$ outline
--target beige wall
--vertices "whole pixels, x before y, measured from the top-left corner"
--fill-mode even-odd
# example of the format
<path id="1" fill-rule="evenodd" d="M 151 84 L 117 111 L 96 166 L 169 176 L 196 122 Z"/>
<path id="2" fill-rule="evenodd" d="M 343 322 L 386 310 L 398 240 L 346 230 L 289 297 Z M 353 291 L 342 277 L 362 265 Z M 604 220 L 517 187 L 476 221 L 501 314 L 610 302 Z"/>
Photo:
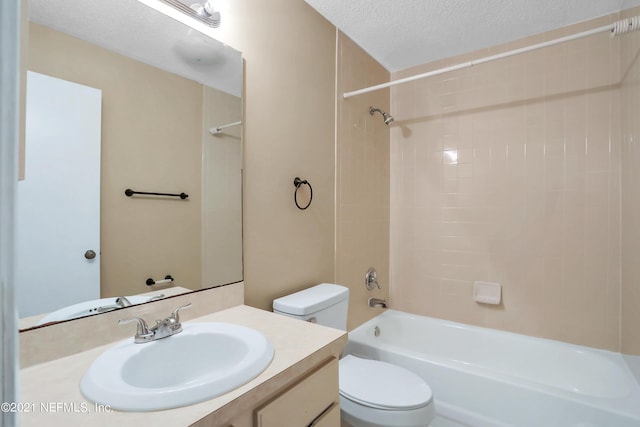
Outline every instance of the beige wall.
<path id="1" fill-rule="evenodd" d="M 231 3 L 219 33 L 220 40 L 243 52 L 245 64 L 244 188 L 244 254 L 245 300 L 247 304 L 265 309 L 272 309 L 272 299 L 317 283 L 334 281 L 335 199 L 335 28 L 302 0 L 276 0 L 272 1 L 238 0 Z M 313 187 L 313 202 L 306 211 L 297 210 L 293 200 L 293 181 L 296 176 L 309 180 Z"/>
<path id="2" fill-rule="evenodd" d="M 391 303 L 394 308 L 441 318 L 619 351 L 620 293 L 620 158 L 619 39 L 600 35 L 396 87 L 391 91 L 392 109 L 397 124 L 392 130 L 391 179 Z M 398 78 L 603 25 L 616 18 L 606 18 L 394 74 Z M 474 303 L 472 296 L 474 280 L 500 282 L 503 288 L 503 303 L 497 307 Z"/>
<path id="3" fill-rule="evenodd" d="M 202 86 L 179 76 L 165 72 L 36 24 L 30 24 L 28 69 L 34 71 L 97 88 L 102 90 L 101 245 L 101 296 L 127 295 L 150 291 L 145 282 L 148 277 L 159 279 L 170 273 L 182 287 L 200 289 L 201 278 L 200 255 L 200 217 L 202 118 Z M 123 194 L 126 188 L 144 191 L 190 193 L 189 201 L 129 198 Z"/>
<path id="4" fill-rule="evenodd" d="M 221 40 L 242 51 L 246 62 L 244 207 L 245 299 L 247 304 L 270 310 L 273 298 L 322 282 L 338 283 L 350 287 L 349 328 L 356 326 L 380 312 L 367 306 L 368 296 L 384 297 L 388 296 L 389 131 L 380 118 L 368 116 L 368 107 L 371 103 L 388 110 L 389 90 L 347 101 L 338 100 L 338 120 L 337 147 L 335 122 L 336 102 L 336 29 L 301 0 L 280 0 L 266 4 L 245 0 L 232 3 L 229 18 L 220 35 Z M 337 93 L 389 80 L 389 74 L 351 41 L 341 34 L 338 39 Z M 293 204 L 293 179 L 296 175 L 309 180 L 313 187 L 313 203 L 306 211 L 299 211 Z M 364 273 L 371 266 L 377 268 L 383 290 L 369 293 L 364 290 Z"/>
<path id="5" fill-rule="evenodd" d="M 348 99 L 342 99 L 342 93 L 388 81 L 389 73 L 343 33 L 338 34 L 338 80 L 337 84 L 338 102 L 338 122 L 336 167 L 337 171 L 337 198 L 336 282 L 350 287 L 350 303 L 348 329 L 352 329 L 380 313 L 380 309 L 370 308 L 367 303 L 369 297 L 388 298 L 389 290 L 389 127 L 385 125 L 380 114 L 371 117 L 368 111 L 370 105 L 389 112 L 389 89 Z M 376 269 L 381 290 L 367 291 L 364 282 L 365 273 L 371 266 Z"/>
<path id="6" fill-rule="evenodd" d="M 621 50 L 621 73 L 622 83 L 621 87 L 622 135 L 622 247 L 622 316 L 621 329 L 622 351 L 629 354 L 640 355 L 640 265 L 638 258 L 640 251 L 640 150 L 638 145 L 640 141 L 640 64 L 639 60 L 640 50 L 640 33 L 634 32 L 620 38 Z M 640 7 L 624 13 L 624 17 L 640 14 Z"/>

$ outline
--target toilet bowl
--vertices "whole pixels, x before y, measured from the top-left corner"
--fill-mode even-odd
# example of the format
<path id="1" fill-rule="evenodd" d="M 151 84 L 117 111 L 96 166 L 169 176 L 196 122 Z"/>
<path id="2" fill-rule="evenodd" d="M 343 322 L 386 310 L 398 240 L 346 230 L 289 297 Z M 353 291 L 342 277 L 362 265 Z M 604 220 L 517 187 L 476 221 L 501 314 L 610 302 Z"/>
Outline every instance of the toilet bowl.
<path id="1" fill-rule="evenodd" d="M 411 371 L 389 363 L 346 355 L 339 361 L 339 380 L 341 415 L 342 419 L 355 427 L 426 427 L 435 415 L 431 390 L 425 381 Z M 273 312 L 343 330 L 346 329 L 349 293 L 348 288 L 338 285 L 325 283 L 273 300 Z"/>
<path id="2" fill-rule="evenodd" d="M 351 355 L 346 355 L 339 361 L 339 373 L 341 418 L 355 427 L 426 427 L 435 415 L 432 392 L 426 382 L 412 372 L 398 366 L 380 361 L 364 359 Z"/>

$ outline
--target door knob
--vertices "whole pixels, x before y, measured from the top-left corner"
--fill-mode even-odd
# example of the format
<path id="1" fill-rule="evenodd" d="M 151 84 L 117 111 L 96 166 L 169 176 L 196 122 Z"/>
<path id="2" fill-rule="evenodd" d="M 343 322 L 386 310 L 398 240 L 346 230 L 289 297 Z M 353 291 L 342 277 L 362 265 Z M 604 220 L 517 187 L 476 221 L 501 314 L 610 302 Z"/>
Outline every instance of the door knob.
<path id="1" fill-rule="evenodd" d="M 89 260 L 94 259 L 96 256 L 96 252 L 92 250 L 88 250 L 84 253 L 84 257 Z"/>

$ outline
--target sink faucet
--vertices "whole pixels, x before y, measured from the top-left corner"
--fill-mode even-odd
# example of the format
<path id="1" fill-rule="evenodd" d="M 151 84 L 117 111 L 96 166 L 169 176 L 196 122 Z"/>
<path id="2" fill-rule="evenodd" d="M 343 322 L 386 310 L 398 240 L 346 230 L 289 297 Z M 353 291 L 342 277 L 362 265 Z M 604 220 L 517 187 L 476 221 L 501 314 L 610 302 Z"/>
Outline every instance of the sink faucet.
<path id="1" fill-rule="evenodd" d="M 90 312 L 95 311 L 101 313 L 116 310 L 116 309 L 129 307 L 133 305 L 126 297 L 122 296 L 116 298 L 113 304 L 98 307 L 95 309 L 90 310 Z M 164 298 L 165 294 L 160 294 L 155 296 L 151 297 L 145 302 L 149 302 L 158 300 Z"/>
<path id="2" fill-rule="evenodd" d="M 184 308 L 190 307 L 192 303 L 187 303 L 187 304 L 177 307 L 168 318 L 160 320 L 156 320 L 156 324 L 150 328 L 144 320 L 144 319 L 137 317 L 123 319 L 119 320 L 118 324 L 123 324 L 133 322 L 137 322 L 137 330 L 134 339 L 134 343 L 147 343 L 170 336 L 182 332 L 182 326 L 179 319 L 179 311 Z"/>
<path id="3" fill-rule="evenodd" d="M 132 304 L 126 297 L 122 296 L 123 297 L 117 297 L 114 302 L 114 304 L 97 307 L 98 308 L 94 309 L 96 312 L 101 313 L 115 310 L 119 308 L 125 308 L 131 306 Z"/>
<path id="4" fill-rule="evenodd" d="M 146 302 L 149 302 L 159 300 L 164 298 L 165 296 L 165 294 L 158 294 L 148 299 Z"/>
<path id="5" fill-rule="evenodd" d="M 115 304 L 119 306 L 124 308 L 125 307 L 131 306 L 133 304 L 124 296 L 120 297 L 117 297 L 115 301 Z"/>

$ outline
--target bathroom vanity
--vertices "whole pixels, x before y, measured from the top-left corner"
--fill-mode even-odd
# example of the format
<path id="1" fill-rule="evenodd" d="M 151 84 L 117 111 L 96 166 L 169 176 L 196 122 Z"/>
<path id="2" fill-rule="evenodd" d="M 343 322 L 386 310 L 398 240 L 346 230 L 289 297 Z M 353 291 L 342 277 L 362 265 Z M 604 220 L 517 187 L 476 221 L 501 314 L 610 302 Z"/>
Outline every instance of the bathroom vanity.
<path id="1" fill-rule="evenodd" d="M 342 331 L 292 319 L 243 305 L 240 305 L 185 322 L 226 322 L 250 327 L 264 333 L 274 345 L 275 351 L 271 364 L 257 377 L 236 389 L 207 401 L 174 409 L 149 412 L 121 412 L 87 401 L 80 392 L 79 384 L 84 374 L 95 359 L 113 344 L 104 345 L 82 352 L 24 368 L 20 371 L 21 411 L 20 425 L 25 426 L 58 426 L 81 425 L 104 426 L 117 425 L 121 427 L 146 425 L 263 427 L 289 425 L 338 426 L 340 416 L 338 386 L 338 358 L 347 342 L 347 334 Z"/>

